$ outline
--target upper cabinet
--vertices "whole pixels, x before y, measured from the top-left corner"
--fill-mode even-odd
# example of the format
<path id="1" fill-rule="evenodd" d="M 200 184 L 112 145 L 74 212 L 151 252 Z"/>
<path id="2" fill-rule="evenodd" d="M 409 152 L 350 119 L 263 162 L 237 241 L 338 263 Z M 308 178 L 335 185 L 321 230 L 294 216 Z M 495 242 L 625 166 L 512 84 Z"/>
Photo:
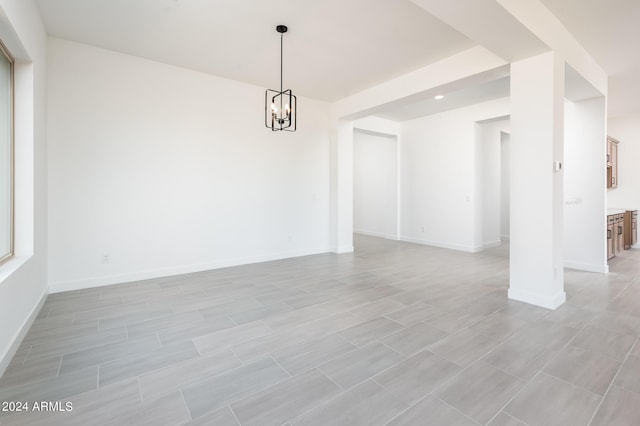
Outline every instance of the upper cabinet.
<path id="1" fill-rule="evenodd" d="M 613 189 L 617 188 L 618 184 L 618 147 L 619 141 L 608 136 L 607 141 L 607 189 Z"/>

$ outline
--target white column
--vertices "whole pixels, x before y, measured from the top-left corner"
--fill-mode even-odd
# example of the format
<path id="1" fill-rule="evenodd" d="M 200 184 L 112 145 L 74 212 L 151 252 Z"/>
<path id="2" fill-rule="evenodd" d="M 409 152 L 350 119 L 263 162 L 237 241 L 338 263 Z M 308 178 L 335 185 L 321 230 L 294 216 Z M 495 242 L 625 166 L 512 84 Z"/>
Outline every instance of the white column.
<path id="1" fill-rule="evenodd" d="M 331 250 L 336 253 L 353 252 L 353 246 L 353 121 L 338 120 L 332 132 L 331 143 L 331 224 L 330 228 L 331 236 Z"/>
<path id="2" fill-rule="evenodd" d="M 563 173 L 556 168 L 557 162 L 563 163 L 564 114 L 564 62 L 553 51 L 513 63 L 511 67 L 511 198 L 510 211 L 511 227 L 510 250 L 510 285 L 508 293 L 509 298 L 552 309 L 556 308 L 565 302 L 563 267 Z"/>

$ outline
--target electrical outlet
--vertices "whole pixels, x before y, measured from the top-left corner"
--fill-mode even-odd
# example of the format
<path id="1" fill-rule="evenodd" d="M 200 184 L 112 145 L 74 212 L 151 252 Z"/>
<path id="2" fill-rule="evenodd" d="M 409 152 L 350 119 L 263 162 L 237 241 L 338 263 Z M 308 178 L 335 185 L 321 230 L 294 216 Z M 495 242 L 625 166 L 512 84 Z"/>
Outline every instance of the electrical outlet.
<path id="1" fill-rule="evenodd" d="M 110 263 L 110 254 L 106 253 L 102 253 L 104 254 L 101 254 L 101 262 L 102 264 L 106 264 Z"/>
<path id="2" fill-rule="evenodd" d="M 425 228 L 423 226 L 421 229 L 422 234 L 423 233 L 425 232 Z"/>
<path id="3" fill-rule="evenodd" d="M 292 241 L 292 237 L 290 234 L 288 237 L 288 242 L 291 243 Z"/>

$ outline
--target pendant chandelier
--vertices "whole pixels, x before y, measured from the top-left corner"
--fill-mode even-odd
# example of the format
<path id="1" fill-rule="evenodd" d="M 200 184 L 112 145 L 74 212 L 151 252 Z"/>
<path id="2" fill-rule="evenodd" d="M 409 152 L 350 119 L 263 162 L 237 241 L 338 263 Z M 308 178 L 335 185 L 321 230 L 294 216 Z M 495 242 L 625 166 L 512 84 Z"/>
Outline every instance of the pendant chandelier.
<path id="1" fill-rule="evenodd" d="M 279 25 L 275 28 L 281 37 L 280 68 L 280 90 L 267 89 L 265 93 L 265 125 L 273 131 L 296 131 L 297 103 L 297 99 L 290 89 L 283 90 L 283 37 L 288 29 L 286 25 Z"/>

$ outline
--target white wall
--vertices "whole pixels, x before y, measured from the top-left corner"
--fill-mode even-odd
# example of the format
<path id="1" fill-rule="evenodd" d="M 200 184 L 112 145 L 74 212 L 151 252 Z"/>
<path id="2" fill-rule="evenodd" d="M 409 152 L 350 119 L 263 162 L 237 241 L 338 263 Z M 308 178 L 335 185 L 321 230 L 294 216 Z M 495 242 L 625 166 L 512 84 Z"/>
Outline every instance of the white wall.
<path id="1" fill-rule="evenodd" d="M 509 111 L 509 99 L 505 98 L 408 121 L 403 123 L 401 172 L 402 190 L 401 196 L 402 226 L 401 239 L 426 244 L 468 251 L 479 251 L 482 247 L 476 240 L 476 122 L 507 115 Z"/>
<path id="2" fill-rule="evenodd" d="M 396 138 L 400 135 L 402 128 L 402 123 L 395 121 L 374 116 L 369 116 L 353 121 L 353 128 L 358 130 L 386 135 L 396 136 Z"/>
<path id="3" fill-rule="evenodd" d="M 16 59 L 15 73 L 15 258 L 0 266 L 0 376 L 6 367 L 43 302 L 47 293 L 46 280 L 46 253 L 47 223 L 46 170 L 45 107 L 46 85 L 46 36 L 35 4 L 30 0 L 0 0 L 0 37 Z"/>
<path id="4" fill-rule="evenodd" d="M 264 88 L 253 86 L 59 39 L 49 39 L 49 76 L 48 109 L 50 228 L 49 280 L 52 291 L 72 289 L 327 251 L 329 247 L 329 105 L 306 98 L 299 98 L 298 132 L 271 132 L 264 127 Z"/>
<path id="5" fill-rule="evenodd" d="M 501 240 L 508 240 L 510 237 L 510 133 L 501 132 L 501 186 L 500 190 L 501 194 L 500 209 L 500 215 L 501 219 L 500 228 L 500 234 Z"/>
<path id="6" fill-rule="evenodd" d="M 640 167 L 637 165 L 640 164 L 640 115 L 616 118 L 608 120 L 608 134 L 619 141 L 618 152 L 618 188 L 607 191 L 607 207 L 612 208 L 640 209 Z"/>
<path id="7" fill-rule="evenodd" d="M 13 162 L 12 155 L 13 151 L 12 146 L 13 125 L 12 114 L 12 92 L 11 85 L 5 83 L 11 80 L 11 63 L 4 53 L 0 52 L 0 93 L 0 209 L 0 258 L 10 253 L 12 248 L 11 241 L 11 236 L 13 227 L 12 222 L 12 212 L 13 210 L 9 201 L 12 199 L 12 168 Z"/>
<path id="8" fill-rule="evenodd" d="M 380 135 L 355 130 L 354 135 L 353 153 L 354 163 L 353 171 L 354 187 L 354 232 L 381 237 L 397 239 L 397 142 L 396 137 Z"/>
<path id="9" fill-rule="evenodd" d="M 353 240 L 353 146 L 354 122 L 349 120 L 337 120 L 332 122 L 330 144 L 330 250 L 335 253 L 349 253 L 354 251 Z"/>
<path id="10" fill-rule="evenodd" d="M 605 99 L 603 97 L 585 101 L 577 102 L 565 101 L 564 191 L 565 195 L 564 216 L 564 248 L 565 266 L 595 272 L 607 272 L 606 249 L 605 202 L 606 174 L 605 166 L 606 136 L 604 117 Z"/>

